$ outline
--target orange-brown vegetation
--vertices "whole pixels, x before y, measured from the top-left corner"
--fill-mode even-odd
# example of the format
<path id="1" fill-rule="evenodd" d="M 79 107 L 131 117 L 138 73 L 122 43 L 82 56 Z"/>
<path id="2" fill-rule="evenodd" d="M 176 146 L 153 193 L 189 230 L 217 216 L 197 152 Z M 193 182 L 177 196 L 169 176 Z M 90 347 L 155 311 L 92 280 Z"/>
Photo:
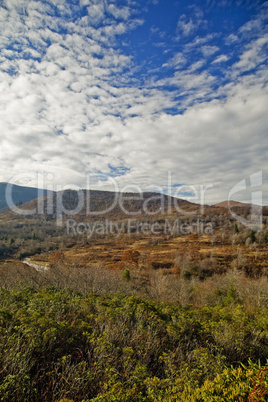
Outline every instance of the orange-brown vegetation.
<path id="1" fill-rule="evenodd" d="M 136 230 L 123 230 L 119 233 L 86 232 L 66 233 L 66 216 L 59 228 L 51 216 L 19 217 L 10 212 L 0 216 L 0 400 L 9 401 L 27 400 L 84 401 L 143 401 L 168 400 L 194 401 L 231 400 L 258 401 L 268 396 L 267 352 L 268 348 L 268 266 L 267 257 L 268 247 L 267 216 L 263 215 L 263 227 L 255 230 L 235 221 L 224 207 L 205 207 L 204 212 L 186 216 L 173 212 L 167 215 L 138 216 Z M 183 226 L 195 229 L 179 233 L 173 230 L 177 217 Z M 196 220 L 213 228 L 209 233 L 197 230 Z M 113 221 L 122 224 L 126 218 L 117 209 Z M 154 232 L 139 229 L 151 226 L 158 229 Z M 136 205 L 129 201 L 127 207 L 135 210 Z M 189 212 L 197 206 L 185 204 Z M 166 231 L 166 217 L 172 230 Z M 90 224 L 96 222 L 96 218 L 87 217 Z M 151 207 L 155 209 L 158 205 L 155 200 Z M 83 222 L 81 213 L 76 222 Z M 249 212 L 239 207 L 243 215 Z"/>

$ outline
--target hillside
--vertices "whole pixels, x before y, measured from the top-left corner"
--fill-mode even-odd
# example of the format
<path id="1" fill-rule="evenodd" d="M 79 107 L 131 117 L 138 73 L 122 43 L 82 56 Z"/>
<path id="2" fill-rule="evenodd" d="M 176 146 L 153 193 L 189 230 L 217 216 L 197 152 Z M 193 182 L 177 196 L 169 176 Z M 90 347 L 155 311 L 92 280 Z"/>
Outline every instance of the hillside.
<path id="1" fill-rule="evenodd" d="M 36 188 L 20 186 L 12 184 L 12 190 L 11 194 L 12 200 L 15 205 L 22 204 L 37 198 L 41 195 L 46 195 L 52 192 L 48 190 L 44 190 Z M 7 201 L 6 198 L 6 190 L 9 183 L 0 183 L 0 209 L 2 209 L 8 207 Z"/>
<path id="2" fill-rule="evenodd" d="M 123 219 L 130 217 L 145 215 L 150 216 L 161 216 L 171 214 L 176 210 L 183 213 L 198 210 L 201 206 L 181 199 L 172 197 L 158 193 L 146 192 L 141 194 L 137 193 L 119 193 L 107 191 L 89 190 L 81 190 L 77 191 L 71 190 L 67 190 L 54 193 L 48 194 L 38 199 L 34 199 L 19 206 L 26 216 L 28 210 L 30 215 L 41 215 L 51 219 L 74 216 L 78 220 L 83 220 L 90 216 L 91 219 L 103 219 L 101 218 Z M 9 213 L 9 217 L 14 217 L 14 213 Z M 37 212 L 32 214 L 31 211 Z"/>
<path id="3" fill-rule="evenodd" d="M 242 222 L 236 219 L 225 206 L 203 206 L 155 193 L 133 194 L 121 194 L 103 191 L 68 190 L 35 199 L 19 206 L 26 216 L 2 209 L 0 218 L 0 400 L 11 402 L 24 401 L 112 402 L 183 401 L 259 401 L 268 396 L 268 324 L 267 320 L 268 302 L 268 216 L 263 216 L 262 228 L 258 230 L 244 225 L 252 206 L 236 207 L 244 218 Z"/>
<path id="4" fill-rule="evenodd" d="M 244 215 L 250 213 L 252 205 L 248 203 L 244 203 L 231 200 L 229 201 L 223 201 L 212 206 L 195 204 L 185 200 L 163 194 L 150 192 L 138 193 L 118 193 L 110 191 L 90 190 L 81 190 L 77 191 L 68 189 L 63 191 L 55 192 L 35 188 L 23 187 L 14 185 L 12 189 L 12 201 L 22 210 L 22 214 L 13 213 L 7 210 L 0 212 L 10 219 L 20 219 L 22 215 L 27 216 L 42 216 L 48 219 L 65 219 L 69 217 L 75 217 L 77 221 L 82 221 L 89 217 L 94 220 L 109 218 L 110 219 L 120 220 L 132 217 L 142 216 L 153 217 L 165 217 L 177 215 L 201 215 L 205 212 L 207 214 L 226 214 L 230 210 L 235 213 Z M 7 183 L 0 183 L 0 209 L 7 208 L 7 203 L 5 194 Z M 259 207 L 265 217 L 268 215 L 268 206 Z"/>
<path id="5" fill-rule="evenodd" d="M 250 205 L 252 204 L 240 202 L 232 200 L 227 200 L 225 201 L 220 202 L 214 205 L 217 207 L 221 207 L 228 208 L 239 207 L 244 208 L 252 206 Z"/>

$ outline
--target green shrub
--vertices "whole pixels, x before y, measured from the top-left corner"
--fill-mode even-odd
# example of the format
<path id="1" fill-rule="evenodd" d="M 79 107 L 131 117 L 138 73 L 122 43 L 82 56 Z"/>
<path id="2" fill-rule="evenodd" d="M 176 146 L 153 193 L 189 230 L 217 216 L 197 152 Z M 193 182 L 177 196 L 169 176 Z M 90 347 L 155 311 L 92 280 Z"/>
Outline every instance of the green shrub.
<path id="1" fill-rule="evenodd" d="M 268 353 L 268 319 L 267 308 L 258 308 L 249 311 L 237 303 L 226 303 L 215 307 L 187 308 L 149 301 L 139 297 L 109 294 L 100 296 L 89 293 L 86 297 L 66 289 L 43 288 L 39 291 L 24 287 L 11 290 L 0 289 L 0 401 L 31 401 L 67 399 L 77 401 L 207 401 L 243 401 L 255 396 L 265 398 L 268 384 L 266 360 Z"/>

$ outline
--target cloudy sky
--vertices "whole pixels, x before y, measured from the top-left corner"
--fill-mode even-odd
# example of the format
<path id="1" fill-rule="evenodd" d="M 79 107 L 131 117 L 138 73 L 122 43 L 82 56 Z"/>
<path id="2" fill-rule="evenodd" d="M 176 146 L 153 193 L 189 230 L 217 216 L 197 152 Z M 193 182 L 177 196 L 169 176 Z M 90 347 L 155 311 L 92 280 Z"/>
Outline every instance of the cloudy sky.
<path id="1" fill-rule="evenodd" d="M 267 177 L 268 137 L 268 74 L 267 61 L 268 39 L 268 1 L 248 0 L 57 0 L 0 0 L 0 181 L 9 181 L 24 185 L 60 188 L 73 186 L 132 191 L 138 189 L 171 192 L 178 195 L 200 195 L 205 192 L 204 202 L 209 203 L 225 200 L 233 190 L 232 199 L 250 200 L 250 184 L 257 191 L 263 190 L 263 203 L 268 205 Z"/>

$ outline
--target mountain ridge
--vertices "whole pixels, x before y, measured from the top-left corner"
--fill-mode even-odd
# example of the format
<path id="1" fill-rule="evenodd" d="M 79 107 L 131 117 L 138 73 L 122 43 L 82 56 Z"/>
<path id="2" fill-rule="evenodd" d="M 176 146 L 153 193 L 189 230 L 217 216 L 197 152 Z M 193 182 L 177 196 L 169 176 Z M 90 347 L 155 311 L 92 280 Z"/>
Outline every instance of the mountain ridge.
<path id="1" fill-rule="evenodd" d="M 160 193 L 151 192 L 135 193 L 131 192 L 127 193 L 104 190 L 88 190 L 84 189 L 76 190 L 68 189 L 55 192 L 36 188 L 12 185 L 12 203 L 18 207 L 17 215 L 21 209 L 21 214 L 26 216 L 40 214 L 51 218 L 76 215 L 80 219 L 84 219 L 87 215 L 95 218 L 102 217 L 107 217 L 119 219 L 123 219 L 127 216 L 148 215 L 163 215 L 177 211 L 189 213 L 198 209 L 202 212 L 216 208 L 218 212 L 228 210 L 229 208 L 249 210 L 252 204 L 235 201 L 224 201 L 210 206 L 192 203 L 192 202 Z M 5 194 L 8 183 L 0 183 L 0 202 L 1 214 L 13 214 L 17 212 L 9 209 L 5 198 Z M 268 207 L 263 207 L 265 214 Z M 41 193 L 42 197 L 38 197 Z"/>
<path id="2" fill-rule="evenodd" d="M 37 198 L 40 194 L 42 191 L 43 195 L 44 195 L 52 193 L 52 191 L 43 189 L 41 189 L 34 187 L 20 186 L 15 184 L 4 182 L 0 182 L 0 209 L 8 208 L 8 204 L 6 198 L 7 185 L 13 186 L 11 188 L 11 192 L 12 200 L 15 205 L 22 204 L 23 204 Z"/>

